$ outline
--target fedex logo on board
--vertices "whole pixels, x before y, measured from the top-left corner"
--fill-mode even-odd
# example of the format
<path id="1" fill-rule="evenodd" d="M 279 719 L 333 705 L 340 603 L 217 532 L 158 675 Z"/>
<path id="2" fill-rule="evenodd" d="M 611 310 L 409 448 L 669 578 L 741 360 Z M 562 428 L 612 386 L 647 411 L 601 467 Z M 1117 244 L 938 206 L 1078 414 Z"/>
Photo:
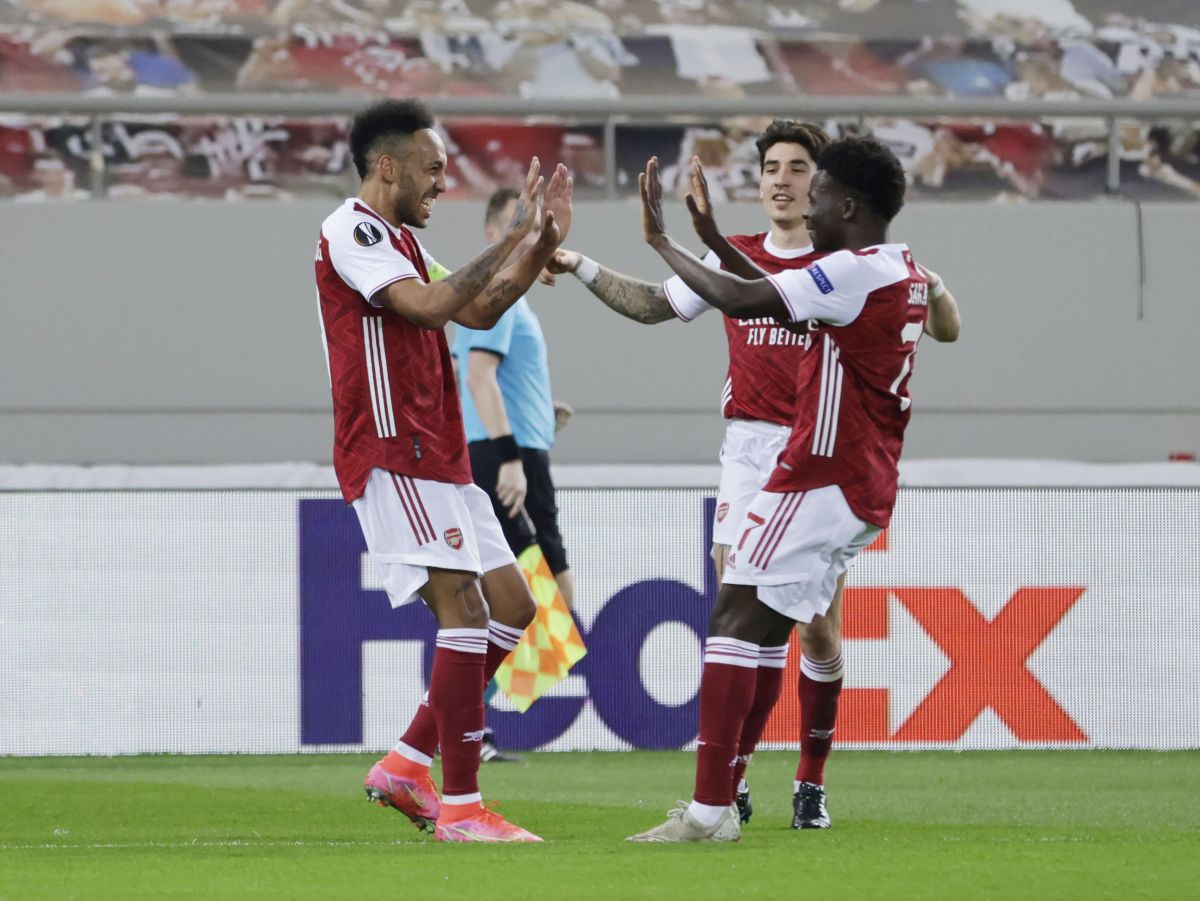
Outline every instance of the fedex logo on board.
<path id="1" fill-rule="evenodd" d="M 1088 737 L 1028 667 L 1029 659 L 1086 591 L 1080 586 L 1019 586 L 993 617 L 987 618 L 963 591 L 952 586 L 847 588 L 842 619 L 851 684 L 842 691 L 836 738 L 841 743 L 954 744 L 985 711 L 998 718 L 1019 742 L 1038 743 L 1087 743 Z M 340 500 L 300 500 L 301 742 L 308 745 L 363 743 L 363 644 L 387 640 L 420 642 L 426 678 L 431 665 L 436 627 L 433 617 L 418 603 L 392 610 L 382 592 L 363 586 L 361 561 L 365 548 L 356 518 Z M 679 748 L 694 740 L 698 724 L 698 697 L 674 705 L 661 703 L 646 686 L 653 677 L 641 672 L 641 650 L 651 632 L 666 623 L 683 624 L 702 643 L 717 588 L 708 555 L 715 501 L 703 504 L 705 538 L 695 551 L 703 564 L 704 591 L 674 580 L 656 579 L 629 584 L 608 599 L 583 635 L 590 653 L 571 671 L 586 681 L 587 697 L 543 697 L 526 714 L 489 710 L 488 719 L 502 745 L 515 748 L 537 748 L 563 735 L 588 701 L 607 728 L 634 748 Z M 794 691 L 785 691 L 763 735 L 765 744 L 796 744 L 800 733 L 798 703 Z M 793 639 L 785 685 L 795 685 L 799 674 L 799 644 Z M 888 553 L 888 536 L 885 532 L 866 553 Z M 860 684 L 863 670 L 871 670 L 878 685 Z M 397 728 L 401 728 L 410 711 L 397 711 Z M 880 666 L 860 666 L 873 653 Z"/>
<path id="2" fill-rule="evenodd" d="M 838 742 L 952 743 L 961 738 L 981 714 L 990 710 L 1021 743 L 1085 743 L 1089 738 L 1027 667 L 1027 661 L 1087 590 L 1077 586 L 1020 587 L 992 619 L 986 619 L 963 591 L 955 587 L 847 587 L 843 604 L 843 636 L 847 643 L 848 669 L 853 667 L 858 641 L 884 642 L 895 637 L 889 608 L 903 610 L 949 664 L 924 692 L 900 721 L 893 721 L 892 691 L 885 687 L 845 687 L 840 697 L 837 733 Z M 786 692 L 774 711 L 762 741 L 768 743 L 795 743 L 799 724 L 798 700 Z M 799 678 L 799 645 L 794 639 L 789 650 L 787 686 Z M 865 553 L 887 553 L 889 537 L 885 531 Z M 898 658 L 888 662 L 893 672 L 912 670 L 912 659 Z M 926 674 L 934 668 L 929 662 L 920 663 Z M 909 636 L 905 648 L 921 638 Z"/>

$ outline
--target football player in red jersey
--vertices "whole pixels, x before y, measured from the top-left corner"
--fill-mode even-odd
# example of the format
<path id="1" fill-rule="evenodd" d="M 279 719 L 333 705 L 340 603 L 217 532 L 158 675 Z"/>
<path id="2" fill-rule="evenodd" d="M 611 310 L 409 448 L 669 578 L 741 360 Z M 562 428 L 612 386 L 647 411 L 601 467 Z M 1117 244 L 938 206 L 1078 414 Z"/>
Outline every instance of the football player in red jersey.
<path id="1" fill-rule="evenodd" d="M 450 321 L 481 329 L 490 328 L 529 288 L 567 232 L 571 218 L 572 180 L 560 165 L 545 188 L 540 226 L 535 226 L 543 181 L 535 158 L 508 225 L 498 241 L 450 275 L 424 249 L 412 230 L 427 227 L 439 195 L 445 192 L 446 151 L 429 112 L 414 100 L 377 102 L 354 118 L 349 144 L 363 188 L 323 221 L 317 252 L 316 275 L 335 417 L 334 467 L 345 498 L 358 515 L 368 548 L 394 607 L 422 598 L 440 624 L 427 697 L 396 747 L 369 772 L 364 785 L 370 798 L 401 811 L 422 829 L 432 827 L 438 841 L 541 841 L 482 806 L 477 777 L 484 729 L 484 687 L 534 616 L 534 602 L 485 494 L 472 483 L 456 384 L 443 327 Z M 440 801 L 429 773 L 432 756 L 441 749 L 444 786 Z M 523 241 L 537 227 L 536 242 L 522 254 Z"/>
<path id="2" fill-rule="evenodd" d="M 730 363 L 721 396 L 721 412 L 728 422 L 720 452 L 721 474 L 714 511 L 712 556 L 718 585 L 747 506 L 766 482 L 789 436 L 796 403 L 795 373 L 803 350 L 803 338 L 770 319 L 744 320 L 724 316 Z M 818 156 L 830 140 L 820 125 L 778 118 L 763 131 L 756 143 L 760 158 L 760 200 L 769 223 L 767 232 L 723 237 L 713 221 L 698 161 L 694 161 L 690 174 L 697 206 L 692 216 L 698 232 L 711 249 L 704 262 L 752 278 L 805 266 L 817 258 L 804 222 L 808 186 Z M 548 268 L 552 274 L 574 273 L 605 305 L 628 318 L 647 324 L 674 321 L 690 322 L 713 308 L 676 275 L 662 283 L 646 282 L 609 269 L 576 252 L 560 248 Z M 735 766 L 736 801 L 742 823 L 752 815 L 749 787 L 744 778 L 749 759 L 782 688 L 789 634 L 774 645 L 763 647 L 759 663 L 760 703 L 747 723 L 745 747 Z M 837 625 L 840 594 L 831 617 L 801 628 L 800 635 L 806 658 L 825 661 L 840 655 L 838 635 L 830 630 Z M 802 757 L 810 764 L 819 760 L 802 745 Z"/>
<path id="3" fill-rule="evenodd" d="M 692 801 L 659 826 L 630 838 L 640 842 L 719 841 L 740 838 L 729 802 L 733 769 L 747 717 L 755 705 L 757 663 L 762 647 L 787 635 L 794 623 L 809 623 L 829 614 L 841 579 L 853 558 L 887 526 L 895 500 L 900 452 L 912 402 L 907 391 L 917 344 L 930 314 L 931 280 L 904 244 L 886 244 L 886 228 L 904 203 L 905 172 L 892 152 L 872 138 L 847 138 L 825 147 L 810 183 L 805 217 L 815 250 L 827 255 L 809 266 L 750 281 L 709 267 L 668 238 L 663 223 L 656 159 L 640 177 L 645 239 L 698 295 L 729 316 L 746 319 L 766 317 L 808 330 L 797 378 L 797 406 L 791 434 L 771 478 L 746 511 L 710 623 L 700 690 L 700 727 L 695 794 Z M 794 800 L 797 828 L 823 828 L 829 825 L 823 786 L 801 781 Z M 958 332 L 957 306 L 936 288 L 940 337 L 952 340 Z"/>
<path id="4" fill-rule="evenodd" d="M 768 317 L 747 320 L 724 316 L 730 367 L 720 403 L 728 424 L 720 455 L 721 473 L 713 524 L 713 559 L 720 584 L 731 545 L 735 542 L 747 507 L 768 480 L 789 437 L 797 403 L 796 372 L 804 352 L 805 337 Z M 690 207 L 695 231 L 710 249 L 704 263 L 753 280 L 789 269 L 801 269 L 825 255 L 813 248 L 804 217 L 810 180 L 829 137 L 818 125 L 779 118 L 771 123 L 756 142 L 760 157 L 760 199 L 771 227 L 764 234 L 723 236 L 716 226 L 699 160 L 692 161 Z M 837 593 L 827 614 L 797 627 L 803 653 L 798 687 L 802 714 L 801 753 L 793 792 L 797 793 L 804 784 L 823 786 L 825 763 L 830 752 L 844 670 L 841 652 L 841 603 L 844 580 L 839 580 Z M 572 272 L 609 307 L 631 319 L 650 324 L 677 319 L 689 322 L 713 307 L 676 275 L 662 284 L 642 281 L 606 268 L 573 251 L 559 249 L 549 267 L 552 273 Z M 790 633 L 790 629 L 772 637 L 761 646 L 754 706 L 746 720 L 734 769 L 735 798 L 741 822 L 748 822 L 753 811 L 745 771 L 782 689 Z M 931 333 L 939 340 L 953 340 L 948 329 Z M 792 826 L 802 828 L 805 818 L 795 817 Z"/>

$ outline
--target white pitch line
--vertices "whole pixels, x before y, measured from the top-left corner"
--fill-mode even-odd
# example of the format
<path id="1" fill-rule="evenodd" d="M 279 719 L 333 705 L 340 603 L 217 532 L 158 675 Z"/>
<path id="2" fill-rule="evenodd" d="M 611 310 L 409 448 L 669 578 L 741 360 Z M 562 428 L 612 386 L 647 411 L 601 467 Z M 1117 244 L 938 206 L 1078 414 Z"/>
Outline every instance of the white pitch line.
<path id="1" fill-rule="evenodd" d="M 247 841 L 241 840 L 207 841 L 193 840 L 189 842 L 96 843 L 71 844 L 59 843 L 31 844 L 0 844 L 0 851 L 57 850 L 116 850 L 198 848 L 224 848 L 317 847 L 375 847 L 404 845 L 413 843 L 399 840 L 387 841 L 305 841 L 301 840 L 287 841 Z"/>

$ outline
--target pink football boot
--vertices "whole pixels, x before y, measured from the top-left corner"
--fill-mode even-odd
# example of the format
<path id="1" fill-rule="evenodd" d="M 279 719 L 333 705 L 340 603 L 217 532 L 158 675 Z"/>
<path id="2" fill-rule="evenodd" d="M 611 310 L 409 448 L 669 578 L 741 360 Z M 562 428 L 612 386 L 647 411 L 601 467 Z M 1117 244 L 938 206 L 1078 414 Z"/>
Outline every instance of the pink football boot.
<path id="1" fill-rule="evenodd" d="M 377 762 L 365 777 L 364 786 L 368 798 L 379 805 L 391 807 L 407 816 L 421 831 L 432 831 L 440 812 L 440 804 L 437 787 L 428 773 L 422 776 L 400 776 L 389 773 Z"/>
<path id="2" fill-rule="evenodd" d="M 531 843 L 543 842 L 542 838 L 508 821 L 498 813 L 483 807 L 476 815 L 450 822 L 438 822 L 435 829 L 435 839 L 440 842 Z"/>

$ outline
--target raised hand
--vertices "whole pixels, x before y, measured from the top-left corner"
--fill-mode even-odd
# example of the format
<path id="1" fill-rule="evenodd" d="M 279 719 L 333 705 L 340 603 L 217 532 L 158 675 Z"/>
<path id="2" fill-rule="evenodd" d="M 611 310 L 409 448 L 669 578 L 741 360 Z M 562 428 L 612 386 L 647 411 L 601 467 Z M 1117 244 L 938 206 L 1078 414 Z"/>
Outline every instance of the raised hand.
<path id="1" fill-rule="evenodd" d="M 570 228 L 573 212 L 573 179 L 564 165 L 560 163 L 556 168 L 545 190 L 542 203 L 543 216 L 542 233 L 539 239 L 545 246 L 556 246 L 565 240 Z M 552 240 L 547 228 L 547 219 L 552 219 L 552 224 L 556 229 Z"/>
<path id="2" fill-rule="evenodd" d="M 644 239 L 647 243 L 654 244 L 666 236 L 665 224 L 662 209 L 662 193 L 658 159 L 655 155 L 648 161 L 644 172 L 639 173 L 638 180 L 642 203 L 642 220 Z"/>
<path id="3" fill-rule="evenodd" d="M 711 248 L 713 244 L 721 235 L 714 216 L 706 179 L 698 156 L 693 156 L 690 167 L 690 190 L 685 196 L 685 202 L 691 215 L 693 227 L 696 233 L 705 244 Z"/>
<path id="4" fill-rule="evenodd" d="M 517 243 L 524 239 L 532 229 L 537 219 L 538 196 L 545 180 L 540 176 L 540 160 L 535 156 L 532 160 L 523 189 L 515 204 L 513 215 L 506 229 L 505 239 Z"/>

